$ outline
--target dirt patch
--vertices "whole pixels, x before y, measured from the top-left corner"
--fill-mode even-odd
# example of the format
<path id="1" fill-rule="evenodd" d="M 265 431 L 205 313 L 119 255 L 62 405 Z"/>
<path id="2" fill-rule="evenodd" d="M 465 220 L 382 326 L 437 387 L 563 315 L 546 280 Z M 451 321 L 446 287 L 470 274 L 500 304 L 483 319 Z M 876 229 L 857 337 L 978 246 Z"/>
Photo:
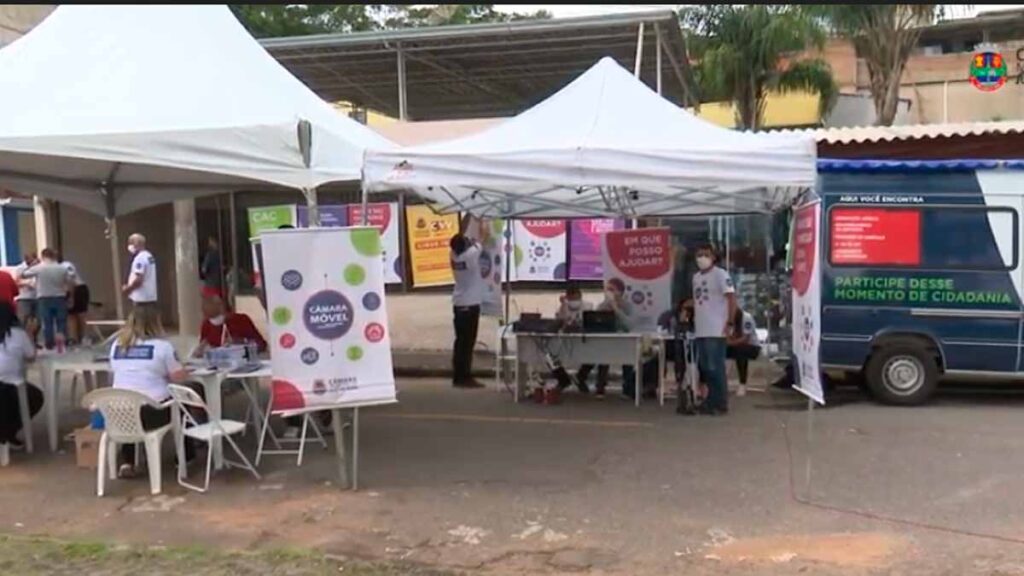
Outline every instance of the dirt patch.
<path id="1" fill-rule="evenodd" d="M 903 539 L 892 535 L 879 533 L 810 535 L 793 535 L 770 537 L 738 539 L 714 548 L 708 556 L 726 563 L 740 563 L 744 562 L 782 564 L 794 561 L 806 561 L 823 563 L 841 567 L 862 568 L 877 568 L 887 566 L 899 551 L 906 550 L 907 544 Z"/>

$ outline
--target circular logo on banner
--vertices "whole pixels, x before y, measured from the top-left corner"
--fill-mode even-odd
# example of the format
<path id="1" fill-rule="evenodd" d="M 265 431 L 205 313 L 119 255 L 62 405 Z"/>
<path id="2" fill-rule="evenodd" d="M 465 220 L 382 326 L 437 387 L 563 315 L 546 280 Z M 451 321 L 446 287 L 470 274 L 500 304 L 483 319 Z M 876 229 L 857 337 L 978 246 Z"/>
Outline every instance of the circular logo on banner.
<path id="1" fill-rule="evenodd" d="M 284 288 L 289 291 L 293 291 L 297 290 L 302 286 L 303 280 L 301 273 L 296 270 L 288 270 L 282 274 L 281 283 Z"/>
<path id="2" fill-rule="evenodd" d="M 375 343 L 379 342 L 384 338 L 385 330 L 381 324 L 375 322 L 367 325 L 364 331 L 364 335 L 368 342 Z"/>
<path id="3" fill-rule="evenodd" d="M 1002 87 L 1006 82 L 1008 74 L 1006 62 L 1002 55 L 991 46 L 979 47 L 977 52 L 973 55 L 969 72 L 971 84 L 981 91 L 992 92 Z"/>
<path id="4" fill-rule="evenodd" d="M 792 279 L 793 289 L 801 296 L 806 294 L 815 271 L 816 250 L 817 242 L 817 223 L 818 205 L 814 204 L 797 209 L 794 221 L 794 243 Z"/>
<path id="5" fill-rule="evenodd" d="M 373 292 L 368 292 L 363 296 L 362 301 L 363 306 L 366 310 L 371 311 L 376 311 L 380 307 L 381 303 L 381 298 L 377 293 Z"/>
<path id="6" fill-rule="evenodd" d="M 342 293 L 331 290 L 324 290 L 314 294 L 306 303 L 303 310 L 303 318 L 306 329 L 315 337 L 324 340 L 338 340 L 347 334 L 353 323 L 353 308 L 350 302 Z"/>
<path id="7" fill-rule="evenodd" d="M 492 269 L 492 261 L 490 253 L 486 251 L 482 251 L 479 258 L 480 273 L 482 278 L 486 278 L 489 277 Z"/>
<path id="8" fill-rule="evenodd" d="M 318 362 L 319 358 L 319 352 L 314 348 L 310 347 L 302 350 L 300 354 L 300 358 L 302 362 L 308 365 L 312 365 Z"/>
<path id="9" fill-rule="evenodd" d="M 565 232 L 565 221 L 561 220 L 555 220 L 540 219 L 536 220 L 522 220 L 523 227 L 533 235 L 542 238 L 555 238 Z"/>
<path id="10" fill-rule="evenodd" d="M 280 345 L 285 349 L 290 349 L 294 347 L 296 343 L 296 337 L 290 333 L 286 333 L 281 336 L 279 340 Z"/>

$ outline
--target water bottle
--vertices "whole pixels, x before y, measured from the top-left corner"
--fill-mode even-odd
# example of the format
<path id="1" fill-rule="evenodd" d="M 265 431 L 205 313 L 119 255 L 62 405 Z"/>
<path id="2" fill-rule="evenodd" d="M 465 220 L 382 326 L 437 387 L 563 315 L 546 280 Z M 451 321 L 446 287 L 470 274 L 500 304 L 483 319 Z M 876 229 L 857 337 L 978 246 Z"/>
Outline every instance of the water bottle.
<path id="1" fill-rule="evenodd" d="M 105 422 L 102 413 L 97 410 L 91 412 L 90 421 L 90 428 L 94 430 L 103 430 L 105 427 Z"/>

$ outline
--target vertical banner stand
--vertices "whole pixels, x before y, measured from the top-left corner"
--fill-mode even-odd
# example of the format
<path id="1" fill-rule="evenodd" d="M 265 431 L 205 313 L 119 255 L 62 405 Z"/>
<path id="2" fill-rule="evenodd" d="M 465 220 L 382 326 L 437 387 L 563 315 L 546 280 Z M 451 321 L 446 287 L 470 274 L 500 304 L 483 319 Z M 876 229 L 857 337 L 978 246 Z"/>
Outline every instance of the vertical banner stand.
<path id="1" fill-rule="evenodd" d="M 815 401 L 808 397 L 807 420 L 806 464 L 805 487 L 805 497 L 809 502 L 812 497 L 811 489 L 812 483 L 812 458 L 813 436 L 813 417 Z"/>

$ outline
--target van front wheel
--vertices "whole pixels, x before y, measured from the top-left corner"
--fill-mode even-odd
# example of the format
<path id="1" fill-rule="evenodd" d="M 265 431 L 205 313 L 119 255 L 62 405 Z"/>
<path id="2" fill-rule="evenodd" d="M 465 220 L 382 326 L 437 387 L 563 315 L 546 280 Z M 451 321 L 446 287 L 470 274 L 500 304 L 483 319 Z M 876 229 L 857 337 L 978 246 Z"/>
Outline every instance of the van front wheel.
<path id="1" fill-rule="evenodd" d="M 876 398 L 885 404 L 902 405 L 919 405 L 927 401 L 935 390 L 938 379 L 938 370 L 934 357 L 925 348 L 909 345 L 883 346 L 871 356 L 867 366 L 867 376 L 868 384 Z"/>

